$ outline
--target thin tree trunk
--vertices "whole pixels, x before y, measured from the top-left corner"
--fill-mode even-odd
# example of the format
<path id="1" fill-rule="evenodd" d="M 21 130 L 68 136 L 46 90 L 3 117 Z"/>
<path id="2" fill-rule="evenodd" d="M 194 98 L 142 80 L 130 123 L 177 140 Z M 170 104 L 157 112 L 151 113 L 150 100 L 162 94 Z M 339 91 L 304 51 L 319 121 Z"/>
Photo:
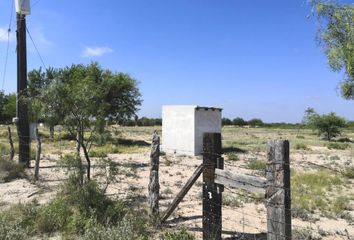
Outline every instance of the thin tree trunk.
<path id="1" fill-rule="evenodd" d="M 80 145 L 81 141 L 81 135 L 80 130 L 77 131 L 76 140 L 77 141 L 76 148 L 76 154 L 78 158 L 80 158 L 80 154 L 81 144 Z"/>
<path id="2" fill-rule="evenodd" d="M 77 143 L 76 148 L 76 155 L 78 166 L 78 172 L 80 180 L 81 186 L 83 183 L 83 168 L 80 154 L 82 138 L 80 127 L 79 129 L 78 127 L 76 139 Z"/>
<path id="3" fill-rule="evenodd" d="M 51 124 L 49 128 L 50 132 L 50 137 L 51 141 L 54 141 L 54 126 L 52 125 Z"/>
<path id="4" fill-rule="evenodd" d="M 38 126 L 35 131 L 36 143 L 37 141 L 36 150 L 35 167 L 35 172 L 34 176 L 35 180 L 38 180 L 39 178 L 39 166 L 40 162 L 41 148 L 41 142 L 39 133 L 38 128 Z"/>
<path id="5" fill-rule="evenodd" d="M 99 124 L 99 129 L 98 127 L 99 137 L 99 146 L 101 146 L 105 144 L 104 139 L 105 126 L 104 124 L 106 123 L 102 122 L 100 123 Z"/>
<path id="6" fill-rule="evenodd" d="M 81 145 L 83 149 L 85 158 L 87 162 L 87 179 L 90 180 L 90 173 L 91 167 L 91 163 L 88 152 L 86 147 L 83 143 L 82 141 L 81 144 Z"/>
<path id="7" fill-rule="evenodd" d="M 13 161 L 15 152 L 14 149 L 14 147 L 12 137 L 11 129 L 12 128 L 8 127 L 8 138 L 10 146 L 10 161 Z"/>

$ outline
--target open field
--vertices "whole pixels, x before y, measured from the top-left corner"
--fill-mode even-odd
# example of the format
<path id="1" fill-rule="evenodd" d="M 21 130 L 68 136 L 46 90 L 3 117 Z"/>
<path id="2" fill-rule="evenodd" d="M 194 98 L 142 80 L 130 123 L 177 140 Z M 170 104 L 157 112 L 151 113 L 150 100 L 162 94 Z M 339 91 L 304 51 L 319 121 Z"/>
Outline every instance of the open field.
<path id="1" fill-rule="evenodd" d="M 346 130 L 338 141 L 330 143 L 321 139 L 309 129 L 250 128 L 224 127 L 222 135 L 225 163 L 225 169 L 246 174 L 263 176 L 265 174 L 266 158 L 265 152 L 267 141 L 273 139 L 289 139 L 291 147 L 290 155 L 293 228 L 295 239 L 354 239 L 354 131 Z M 160 127 L 125 127 L 111 126 L 103 138 L 103 145 L 93 144 L 91 151 L 93 163 L 92 176 L 102 185 L 106 184 L 100 173 L 105 169 L 103 159 L 108 158 L 118 166 L 117 181 L 109 184 L 106 194 L 112 199 L 123 199 L 132 203 L 132 207 L 145 211 L 147 207 L 151 137 L 154 130 L 162 131 Z M 37 182 L 32 181 L 33 168 L 26 170 L 26 176 L 22 178 L 0 183 L 0 204 L 3 212 L 7 211 L 15 204 L 37 202 L 41 205 L 47 204 L 55 197 L 64 181 L 68 178 L 67 169 L 60 161 L 64 156 L 75 152 L 75 140 L 65 132 L 56 129 L 54 142 L 50 140 L 48 131 L 43 126 L 40 130 L 43 139 L 40 178 Z M 261 233 L 266 232 L 266 210 L 263 196 L 248 194 L 240 190 L 225 188 L 223 195 L 223 237 L 230 238 L 242 235 L 264 237 Z M 197 167 L 202 161 L 202 157 L 180 156 L 164 154 L 160 158 L 160 210 L 164 211 Z M 163 232 L 185 228 L 198 239 L 201 237 L 202 192 L 202 182 L 201 177 L 184 199 L 159 233 L 150 225 L 149 237 L 153 239 L 159 239 Z M 0 129 L 0 151 L 4 157 L 8 152 L 8 146 L 6 129 L 4 125 Z M 48 236 L 54 239 L 64 238 L 62 234 L 51 232 Z M 18 141 L 14 132 L 14 143 Z"/>

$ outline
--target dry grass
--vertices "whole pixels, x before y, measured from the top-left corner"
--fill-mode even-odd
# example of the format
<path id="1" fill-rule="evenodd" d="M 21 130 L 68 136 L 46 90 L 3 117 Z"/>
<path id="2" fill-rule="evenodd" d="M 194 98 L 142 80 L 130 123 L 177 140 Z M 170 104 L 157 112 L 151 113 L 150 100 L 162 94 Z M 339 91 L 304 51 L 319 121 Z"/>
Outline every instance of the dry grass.
<path id="1" fill-rule="evenodd" d="M 354 175 L 354 142 L 337 142 L 329 148 L 328 142 L 320 139 L 309 129 L 281 129 L 225 127 L 222 132 L 223 140 L 223 146 L 226 157 L 225 168 L 231 168 L 238 172 L 247 174 L 264 173 L 266 162 L 266 146 L 268 141 L 274 139 L 289 139 L 291 148 L 290 155 L 292 178 L 292 204 L 294 211 L 293 218 L 304 224 L 311 220 L 315 224 L 328 219 L 344 219 L 348 224 L 352 222 L 353 214 L 352 208 L 354 203 L 354 183 L 352 179 Z M 106 138 L 103 146 L 94 141 L 90 154 L 95 161 L 99 158 L 111 157 L 120 164 L 119 181 L 114 187 L 112 191 L 123 191 L 125 197 L 143 201 L 148 182 L 149 155 L 151 139 L 155 127 L 129 127 L 109 126 L 110 136 Z M 164 154 L 161 158 L 161 193 L 167 199 L 162 199 L 162 208 L 169 203 L 194 170 L 196 165 L 200 163 L 200 159 Z M 49 131 L 45 128 L 40 128 L 43 138 L 43 154 L 58 156 L 75 152 L 75 143 L 66 132 L 56 132 L 54 141 L 49 140 Z M 263 205 L 263 196 L 259 197 L 259 201 L 246 199 L 258 199 L 254 197 L 245 199 L 237 195 L 233 195 L 225 189 L 224 196 L 225 212 L 243 208 L 246 212 Z M 191 191 L 185 202 L 191 205 L 193 210 L 200 204 L 200 194 L 201 184 L 196 184 Z M 5 154 L 8 150 L 6 126 L 0 126 L 0 150 Z M 343 135 L 342 139 L 354 139 L 353 131 L 346 130 Z M 15 146 L 18 141 L 14 127 L 13 132 Z M 334 239 L 336 232 L 328 233 L 329 239 Z M 182 215 L 187 213 L 182 206 L 179 211 Z M 139 163 L 133 156 L 140 157 Z M 336 171 L 326 170 L 319 165 Z M 190 167 L 183 168 L 188 163 Z M 161 128 L 156 129 L 161 133 Z M 258 214 L 265 214 L 265 211 Z"/>

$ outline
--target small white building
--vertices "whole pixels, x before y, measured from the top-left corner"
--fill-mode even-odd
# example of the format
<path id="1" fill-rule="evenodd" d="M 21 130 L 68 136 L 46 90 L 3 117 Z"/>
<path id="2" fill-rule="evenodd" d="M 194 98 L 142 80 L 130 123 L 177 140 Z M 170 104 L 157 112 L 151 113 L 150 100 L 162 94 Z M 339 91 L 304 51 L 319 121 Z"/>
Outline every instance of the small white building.
<path id="1" fill-rule="evenodd" d="M 162 107 L 162 150 L 168 153 L 182 154 L 195 156 L 201 154 L 203 150 L 203 134 L 207 132 L 221 133 L 222 123 L 221 125 L 222 110 L 221 108 L 207 107 L 201 107 L 194 105 L 166 105 Z"/>

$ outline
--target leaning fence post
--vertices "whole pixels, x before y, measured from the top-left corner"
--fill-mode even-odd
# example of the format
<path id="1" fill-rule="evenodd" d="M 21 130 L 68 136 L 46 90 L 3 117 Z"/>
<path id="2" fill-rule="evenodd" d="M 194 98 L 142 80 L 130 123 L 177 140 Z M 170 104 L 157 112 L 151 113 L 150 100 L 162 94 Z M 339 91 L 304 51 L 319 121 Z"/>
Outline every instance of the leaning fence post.
<path id="1" fill-rule="evenodd" d="M 12 137 L 11 129 L 8 125 L 8 138 L 10 146 L 10 160 L 11 162 L 14 158 L 14 154 L 15 154 L 13 142 Z"/>
<path id="2" fill-rule="evenodd" d="M 158 135 L 157 131 L 155 131 L 153 137 L 151 148 L 150 161 L 150 181 L 148 186 L 149 192 L 149 203 L 151 211 L 154 216 L 158 216 L 159 212 L 159 191 L 160 187 L 159 182 L 159 167 L 160 145 L 160 138 Z"/>
<path id="3" fill-rule="evenodd" d="M 268 142 L 267 153 L 268 159 L 266 176 L 267 180 L 266 199 L 267 197 L 267 227 L 268 231 L 267 236 L 267 240 L 291 240 L 292 236 L 291 231 L 291 213 L 290 180 L 289 151 L 289 142 L 286 140 L 276 140 Z"/>
<path id="4" fill-rule="evenodd" d="M 35 165 L 35 170 L 34 179 L 37 180 L 38 180 L 39 176 L 39 166 L 40 162 L 41 148 L 41 143 L 38 127 L 36 127 L 35 132 L 36 141 L 37 143 L 36 148 Z"/>
<path id="5" fill-rule="evenodd" d="M 203 140 L 203 163 L 204 167 L 203 176 L 203 240 L 221 240 L 222 220 L 221 216 L 222 210 L 222 186 L 218 185 L 214 181 L 215 168 L 223 168 L 223 160 L 221 157 L 221 133 L 204 133 Z"/>

